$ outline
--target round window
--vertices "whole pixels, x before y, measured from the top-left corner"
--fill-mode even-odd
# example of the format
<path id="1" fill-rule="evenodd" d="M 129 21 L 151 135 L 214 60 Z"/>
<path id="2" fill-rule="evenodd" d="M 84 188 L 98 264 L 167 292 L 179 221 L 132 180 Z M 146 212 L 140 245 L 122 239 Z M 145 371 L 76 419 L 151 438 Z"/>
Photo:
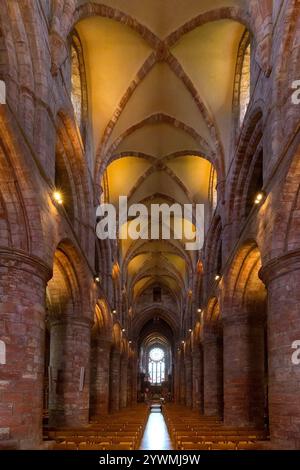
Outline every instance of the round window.
<path id="1" fill-rule="evenodd" d="M 150 359 L 153 361 L 161 361 L 163 359 L 164 355 L 164 351 L 162 349 L 158 348 L 153 348 L 150 352 Z"/>

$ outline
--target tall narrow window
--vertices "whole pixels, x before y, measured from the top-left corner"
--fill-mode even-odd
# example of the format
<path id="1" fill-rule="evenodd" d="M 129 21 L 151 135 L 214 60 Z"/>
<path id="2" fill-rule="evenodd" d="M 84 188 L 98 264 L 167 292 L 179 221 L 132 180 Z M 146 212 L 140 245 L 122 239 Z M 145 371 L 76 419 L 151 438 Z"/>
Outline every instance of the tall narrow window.
<path id="1" fill-rule="evenodd" d="M 241 73 L 240 83 L 239 106 L 239 122 L 240 126 L 242 125 L 247 109 L 250 99 L 250 52 L 251 54 L 250 43 L 245 50 L 243 58 Z"/>
<path id="2" fill-rule="evenodd" d="M 80 69 L 79 56 L 77 50 L 73 42 L 71 49 L 71 64 L 72 68 L 71 73 L 71 98 L 78 127 L 81 128 L 82 120 L 82 109 L 83 105 L 82 94 L 82 87 Z"/>
<path id="3" fill-rule="evenodd" d="M 150 382 L 153 384 L 160 385 L 165 379 L 165 354 L 163 350 L 160 348 L 156 347 L 152 349 L 151 349 L 149 353 L 148 373 L 150 378 Z"/>
<path id="4" fill-rule="evenodd" d="M 74 30 L 72 37 L 70 49 L 71 69 L 70 71 L 71 75 L 71 99 L 77 124 L 82 136 L 83 142 L 85 141 L 85 136 L 87 117 L 87 89 L 85 69 L 83 50 L 80 39 L 78 34 Z"/>

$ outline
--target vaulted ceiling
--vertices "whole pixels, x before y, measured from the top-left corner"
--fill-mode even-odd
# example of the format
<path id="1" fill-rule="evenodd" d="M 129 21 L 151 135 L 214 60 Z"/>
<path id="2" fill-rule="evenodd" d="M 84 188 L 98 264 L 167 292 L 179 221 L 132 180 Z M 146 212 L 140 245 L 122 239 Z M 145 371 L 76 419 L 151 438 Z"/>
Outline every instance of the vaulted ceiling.
<path id="1" fill-rule="evenodd" d="M 200 14 L 226 6 L 236 6 L 243 7 L 246 2 L 239 0 L 111 0 L 101 2 L 127 15 L 127 20 L 122 22 L 98 16 L 94 16 L 80 21 L 76 27 L 82 43 L 86 68 L 90 114 L 93 134 L 95 175 L 106 189 L 106 198 L 117 205 L 119 195 L 128 195 L 128 204 L 142 202 L 148 205 L 152 203 L 204 203 L 206 208 L 206 225 L 211 214 L 211 185 L 216 183 L 214 168 L 219 172 L 223 167 L 223 178 L 229 166 L 229 149 L 231 133 L 233 88 L 238 49 L 245 27 L 239 23 L 229 19 L 205 22 L 200 26 L 181 27 Z M 145 293 L 155 285 L 160 285 L 168 294 L 176 309 L 191 287 L 199 253 L 185 251 L 183 242 L 176 240 L 121 240 L 120 247 L 122 269 L 132 305 L 138 305 Z"/>

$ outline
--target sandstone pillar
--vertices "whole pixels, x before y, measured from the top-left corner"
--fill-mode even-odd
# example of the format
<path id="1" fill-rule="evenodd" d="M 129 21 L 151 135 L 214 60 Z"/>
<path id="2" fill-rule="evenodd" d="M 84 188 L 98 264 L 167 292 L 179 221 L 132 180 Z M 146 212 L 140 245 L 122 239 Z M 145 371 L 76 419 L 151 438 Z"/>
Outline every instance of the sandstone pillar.
<path id="1" fill-rule="evenodd" d="M 121 357 L 120 368 L 120 408 L 126 408 L 127 406 L 127 397 L 128 369 L 128 360 L 127 356 L 123 356 L 125 357 Z"/>
<path id="2" fill-rule="evenodd" d="M 202 351 L 200 347 L 196 346 L 193 351 L 192 356 L 192 408 L 199 411 L 203 414 L 203 362 Z"/>
<path id="3" fill-rule="evenodd" d="M 89 319 L 81 317 L 65 316 L 50 318 L 50 345 L 49 400 L 49 424 L 52 426 L 69 426 L 71 427 L 84 425 L 89 422 L 89 394 L 90 382 L 89 378 L 90 358 L 91 324 Z"/>
<path id="4" fill-rule="evenodd" d="M 246 426 L 263 427 L 264 417 L 264 338 L 263 315 L 255 315 L 255 312 L 230 312 L 227 318 L 223 318 L 223 344 L 224 348 L 223 352 L 224 364 L 224 421 L 226 425 L 235 426 Z"/>
<path id="5" fill-rule="evenodd" d="M 46 283 L 51 276 L 50 271 L 38 260 L 14 252 L 0 253 L 0 338 L 2 350 L 0 368 L 0 425 L 1 433 L 11 439 L 16 440 L 20 448 L 37 448 L 42 440 L 43 385 L 44 365 L 45 317 L 45 293 Z"/>
<path id="6" fill-rule="evenodd" d="M 108 339 L 99 337 L 95 342 L 95 350 L 93 356 L 94 361 L 95 359 L 94 369 L 95 375 L 93 378 L 93 395 L 92 399 L 91 406 L 92 415 L 96 417 L 100 417 L 108 414 L 109 410 L 109 375 L 110 355 L 111 343 Z"/>
<path id="7" fill-rule="evenodd" d="M 179 376 L 180 382 L 180 404 L 181 404 L 185 405 L 186 403 L 185 399 L 186 395 L 185 373 L 185 369 L 183 359 L 180 362 L 180 371 L 179 369 L 180 378 Z"/>
<path id="8" fill-rule="evenodd" d="M 132 394 L 133 380 L 132 361 L 132 359 L 131 358 L 128 362 L 127 381 L 127 406 L 132 406 L 132 402 L 133 398 Z"/>
<path id="9" fill-rule="evenodd" d="M 138 381 L 138 361 L 136 355 L 134 355 L 134 356 L 132 359 L 132 390 L 131 397 L 132 395 L 132 400 L 131 402 L 133 406 L 137 403 L 137 399 Z"/>
<path id="10" fill-rule="evenodd" d="M 186 406 L 191 408 L 192 406 L 192 365 L 191 356 L 186 356 L 185 359 L 185 402 Z"/>
<path id="11" fill-rule="evenodd" d="M 300 298 L 300 252 L 294 252 L 273 261 L 262 270 L 261 276 L 268 289 L 268 347 L 269 369 L 269 416 L 271 441 L 279 448 L 285 448 L 300 449 L 300 402 L 299 398 L 300 382 L 300 368 L 299 359 L 300 355 L 295 348 L 295 342 L 300 340 L 300 318 L 299 314 Z"/>
<path id="12" fill-rule="evenodd" d="M 110 411 L 115 412 L 119 411 L 120 407 L 120 357 L 121 355 L 119 350 L 113 348 L 111 352 L 110 359 L 110 393 L 109 391 L 110 399 Z"/>
<path id="13" fill-rule="evenodd" d="M 217 328 L 207 328 L 204 332 L 204 413 L 208 416 L 222 416 L 223 412 L 223 369 L 222 346 L 222 339 Z"/>

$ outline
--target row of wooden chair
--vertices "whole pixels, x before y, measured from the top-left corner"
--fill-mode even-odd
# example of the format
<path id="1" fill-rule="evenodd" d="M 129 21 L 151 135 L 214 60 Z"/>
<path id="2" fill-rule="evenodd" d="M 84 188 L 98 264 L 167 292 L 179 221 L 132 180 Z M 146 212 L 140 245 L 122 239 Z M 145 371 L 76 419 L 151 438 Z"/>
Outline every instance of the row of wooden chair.
<path id="1" fill-rule="evenodd" d="M 193 411 L 179 405 L 169 404 L 164 407 L 164 415 L 171 438 L 175 449 L 180 450 L 247 450 L 259 448 L 258 442 L 267 439 L 264 431 L 251 428 L 252 427 L 242 428 L 223 425 L 219 418 L 215 417 L 200 416 Z"/>
<path id="2" fill-rule="evenodd" d="M 138 448 L 141 440 L 148 417 L 149 411 L 147 407 L 143 405 L 138 405 L 137 407 L 107 416 L 97 420 L 95 419 L 87 426 L 83 428 L 51 428 L 45 429 L 45 438 L 54 441 L 53 449 L 58 450 L 133 450 Z"/>

